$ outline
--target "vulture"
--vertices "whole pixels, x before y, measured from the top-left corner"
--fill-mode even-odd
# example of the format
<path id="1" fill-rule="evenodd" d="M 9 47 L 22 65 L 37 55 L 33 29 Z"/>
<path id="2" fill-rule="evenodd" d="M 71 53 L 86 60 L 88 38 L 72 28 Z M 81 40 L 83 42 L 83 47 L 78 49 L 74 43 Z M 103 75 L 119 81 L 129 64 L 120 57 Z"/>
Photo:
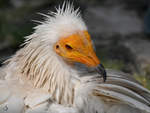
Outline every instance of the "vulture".
<path id="1" fill-rule="evenodd" d="M 29 36 L 25 37 L 25 41 L 21 49 L 16 52 L 12 57 L 5 61 L 3 65 L 0 69 L 0 113 L 150 113 L 150 91 L 142 86 L 134 79 L 129 75 L 122 72 L 118 72 L 113 70 L 105 70 L 103 66 L 100 61 L 96 55 L 92 41 L 86 25 L 83 20 L 80 13 L 79 9 L 75 9 L 72 4 L 65 2 L 63 5 L 58 7 L 55 12 L 50 12 L 47 14 L 42 14 L 44 17 L 44 21 L 40 21 L 40 22 L 34 29 L 35 31 Z"/>

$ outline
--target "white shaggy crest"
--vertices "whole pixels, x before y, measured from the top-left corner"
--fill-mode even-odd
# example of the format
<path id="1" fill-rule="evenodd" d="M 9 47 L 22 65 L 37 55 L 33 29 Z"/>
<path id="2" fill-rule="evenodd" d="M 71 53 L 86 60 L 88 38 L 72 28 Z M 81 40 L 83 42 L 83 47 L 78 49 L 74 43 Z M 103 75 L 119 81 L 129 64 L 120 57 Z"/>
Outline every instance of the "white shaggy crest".
<path id="1" fill-rule="evenodd" d="M 63 6 L 61 7 L 56 8 L 56 12 L 49 12 L 47 15 L 45 14 L 38 13 L 46 18 L 44 22 L 40 22 L 40 25 L 34 27 L 36 36 L 35 35 L 36 39 L 34 40 L 38 40 L 46 42 L 50 44 L 52 44 L 56 42 L 60 37 L 65 37 L 74 33 L 78 31 L 88 30 L 87 29 L 87 28 L 81 17 L 79 10 L 80 9 L 77 9 L 75 10 L 72 4 L 66 3 L 64 2 Z M 27 41 L 31 39 L 33 39 L 33 37 L 29 37 L 31 36 L 27 37 Z"/>

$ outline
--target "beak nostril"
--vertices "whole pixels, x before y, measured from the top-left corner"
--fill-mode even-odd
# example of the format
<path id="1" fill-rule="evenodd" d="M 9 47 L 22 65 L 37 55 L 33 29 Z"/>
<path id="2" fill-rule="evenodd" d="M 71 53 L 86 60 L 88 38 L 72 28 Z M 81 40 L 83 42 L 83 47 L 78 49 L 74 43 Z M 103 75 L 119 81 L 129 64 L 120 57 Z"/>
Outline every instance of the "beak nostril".
<path id="1" fill-rule="evenodd" d="M 89 56 L 87 57 L 91 59 L 93 57 Z"/>

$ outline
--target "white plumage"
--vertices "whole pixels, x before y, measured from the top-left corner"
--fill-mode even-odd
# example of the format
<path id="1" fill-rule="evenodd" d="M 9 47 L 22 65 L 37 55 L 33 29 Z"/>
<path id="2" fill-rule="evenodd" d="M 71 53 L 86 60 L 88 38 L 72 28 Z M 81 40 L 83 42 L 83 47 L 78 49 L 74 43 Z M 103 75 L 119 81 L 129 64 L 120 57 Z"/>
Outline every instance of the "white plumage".
<path id="1" fill-rule="evenodd" d="M 35 32 L 31 35 L 26 38 L 25 46 L 21 49 L 11 58 L 5 62 L 5 66 L 1 67 L 0 78 L 0 113 L 150 113 L 150 91 L 146 89 L 129 76 L 123 73 L 117 72 L 111 70 L 107 70 L 107 81 L 103 82 L 102 78 L 95 71 L 91 70 L 85 66 L 78 67 L 80 64 L 76 66 L 71 65 L 54 51 L 54 44 L 62 37 L 66 37 L 71 35 L 79 31 L 86 31 L 87 27 L 83 21 L 78 10 L 74 10 L 72 5 L 67 4 L 63 4 L 62 8 L 59 7 L 56 12 L 52 12 L 48 15 L 44 15 L 46 20 L 39 25 L 35 27 Z"/>

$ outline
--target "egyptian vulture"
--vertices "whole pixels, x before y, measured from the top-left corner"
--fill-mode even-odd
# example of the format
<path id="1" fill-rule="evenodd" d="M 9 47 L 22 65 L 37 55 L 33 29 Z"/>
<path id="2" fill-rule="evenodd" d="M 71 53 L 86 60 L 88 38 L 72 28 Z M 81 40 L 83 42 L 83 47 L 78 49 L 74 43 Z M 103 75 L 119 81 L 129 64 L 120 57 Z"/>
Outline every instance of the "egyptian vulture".
<path id="1" fill-rule="evenodd" d="M 56 12 L 51 12 L 47 15 L 42 14 L 45 16 L 45 20 L 35 27 L 35 32 L 31 35 L 26 37 L 26 40 L 23 47 L 13 56 L 5 62 L 5 63 L 0 69 L 0 74 L 1 78 L 0 83 L 0 113 L 150 113 L 150 91 L 143 87 L 131 77 L 123 73 L 110 70 L 105 70 L 100 61 L 96 55 L 93 48 L 93 44 L 90 36 L 88 32 L 87 27 L 81 17 L 79 10 L 75 10 L 72 5 L 65 3 L 61 7 L 57 7 Z"/>

